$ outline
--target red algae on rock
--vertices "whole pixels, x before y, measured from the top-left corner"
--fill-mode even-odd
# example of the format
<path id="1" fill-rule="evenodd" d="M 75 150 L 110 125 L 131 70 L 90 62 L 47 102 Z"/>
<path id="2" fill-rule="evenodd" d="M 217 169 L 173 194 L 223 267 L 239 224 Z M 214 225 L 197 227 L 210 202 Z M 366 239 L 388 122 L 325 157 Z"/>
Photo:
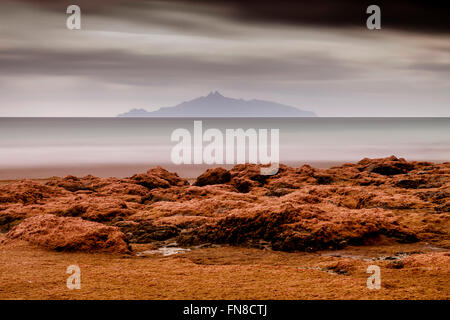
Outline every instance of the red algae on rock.
<path id="1" fill-rule="evenodd" d="M 435 164 L 428 162 L 409 161 L 393 157 L 379 159 L 364 159 L 355 164 L 349 163 L 327 169 L 319 169 L 306 165 L 296 168 L 280 164 L 278 174 L 271 176 L 260 176 L 260 165 L 250 164 L 240 164 L 229 170 L 218 168 L 208 170 L 198 178 L 192 187 L 185 179 L 160 167 L 124 179 L 112 178 L 104 179 L 91 176 L 80 178 L 69 176 L 65 178 L 52 178 L 45 184 L 29 181 L 14 182 L 0 187 L 0 230 L 8 231 L 26 218 L 50 214 L 59 217 L 76 217 L 118 227 L 130 242 L 142 243 L 172 239 L 186 245 L 209 243 L 258 246 L 260 242 L 269 243 L 273 249 L 287 251 L 337 249 L 353 244 L 362 245 L 379 241 L 403 242 L 425 241 L 441 247 L 449 247 L 450 213 L 450 163 Z"/>
<path id="2" fill-rule="evenodd" d="M 188 181 L 184 179 L 179 177 L 176 173 L 172 173 L 166 170 L 159 166 L 149 170 L 143 174 L 137 174 L 131 177 L 130 180 L 149 189 L 158 188 L 168 188 L 172 186 L 178 186 L 189 185 Z"/>
<path id="3" fill-rule="evenodd" d="M 79 218 L 63 217 L 59 217 L 47 214 L 32 217 L 25 220 L 6 234 L 6 241 L 19 240 L 23 240 L 38 246 L 59 251 L 107 252 L 114 253 L 129 253 L 130 251 L 126 242 L 125 235 L 116 227 L 106 226 L 102 224 L 83 220 Z"/>
<path id="4" fill-rule="evenodd" d="M 208 185 L 221 184 L 229 182 L 231 178 L 231 175 L 229 171 L 223 168 L 219 167 L 217 168 L 209 169 L 199 176 L 194 183 L 195 186 L 203 186 Z"/>

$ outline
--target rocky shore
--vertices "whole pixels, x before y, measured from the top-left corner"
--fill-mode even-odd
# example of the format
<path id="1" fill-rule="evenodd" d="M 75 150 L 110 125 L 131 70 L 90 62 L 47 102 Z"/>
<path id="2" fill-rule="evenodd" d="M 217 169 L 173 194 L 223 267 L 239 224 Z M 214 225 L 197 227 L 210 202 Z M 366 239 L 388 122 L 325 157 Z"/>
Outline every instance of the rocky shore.
<path id="1" fill-rule="evenodd" d="M 365 245 L 384 242 L 395 243 L 409 243 L 424 241 L 445 248 L 450 247 L 449 235 L 450 187 L 450 163 L 436 163 L 408 161 L 392 157 L 380 159 L 364 159 L 356 163 L 320 170 L 306 165 L 296 168 L 283 165 L 275 176 L 261 176 L 259 165 L 237 165 L 230 170 L 221 168 L 209 169 L 197 178 L 192 185 L 185 179 L 160 167 L 124 179 L 68 176 L 63 178 L 53 177 L 43 183 L 27 180 L 17 181 L 0 186 L 0 230 L 7 233 L 3 241 L 25 240 L 32 244 L 59 251 L 99 251 L 129 253 L 130 244 L 154 243 L 172 241 L 182 246 L 225 244 L 288 251 L 311 251 L 343 248 L 349 245 Z"/>

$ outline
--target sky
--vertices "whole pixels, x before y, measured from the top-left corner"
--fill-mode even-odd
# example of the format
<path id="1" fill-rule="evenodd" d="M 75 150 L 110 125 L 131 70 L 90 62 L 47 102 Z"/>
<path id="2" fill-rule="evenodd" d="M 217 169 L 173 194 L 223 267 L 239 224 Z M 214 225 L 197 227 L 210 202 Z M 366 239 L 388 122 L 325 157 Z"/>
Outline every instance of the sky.
<path id="1" fill-rule="evenodd" d="M 268 100 L 312 111 L 323 117 L 372 117 L 450 117 L 450 25 L 445 15 L 447 7 L 441 8 L 435 2 L 403 1 L 380 3 L 382 30 L 367 30 L 366 25 L 366 4 L 362 1 L 278 1 L 134 1 L 104 0 L 98 1 L 76 0 L 0 1 L 0 117 L 110 117 L 137 107 L 150 111 L 196 98 L 217 90 L 223 95 L 235 98 Z M 81 8 L 81 30 L 67 30 L 66 25 L 66 7 L 77 3 Z"/>

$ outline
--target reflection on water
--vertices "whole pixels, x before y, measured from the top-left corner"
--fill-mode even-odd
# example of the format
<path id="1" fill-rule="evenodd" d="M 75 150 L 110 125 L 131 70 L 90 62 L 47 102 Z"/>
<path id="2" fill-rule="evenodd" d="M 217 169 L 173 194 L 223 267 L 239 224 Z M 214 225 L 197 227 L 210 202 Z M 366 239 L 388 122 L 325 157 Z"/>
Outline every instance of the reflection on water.
<path id="1" fill-rule="evenodd" d="M 141 252 L 140 252 L 135 255 L 144 257 L 146 256 L 158 254 L 162 254 L 164 256 L 168 256 L 177 254 L 181 254 L 192 250 L 189 249 L 176 247 L 162 247 L 155 250 L 148 250 Z"/>

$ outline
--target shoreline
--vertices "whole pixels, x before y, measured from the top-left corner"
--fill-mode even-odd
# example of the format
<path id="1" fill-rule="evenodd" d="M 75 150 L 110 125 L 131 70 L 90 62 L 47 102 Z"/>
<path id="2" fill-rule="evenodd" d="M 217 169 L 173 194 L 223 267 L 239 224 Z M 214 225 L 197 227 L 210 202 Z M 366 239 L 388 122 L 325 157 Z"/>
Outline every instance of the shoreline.
<path id="1" fill-rule="evenodd" d="M 191 165 L 176 165 L 166 162 L 156 162 L 154 163 L 102 164 L 59 165 L 38 166 L 32 167 L 16 167 L 0 168 L 0 184 L 26 179 L 33 180 L 48 180 L 53 177 L 62 177 L 70 175 L 80 177 L 91 175 L 102 178 L 125 178 L 141 172 L 145 172 L 150 169 L 159 166 L 171 172 L 175 172 L 181 177 L 188 179 L 195 179 L 208 169 L 219 167 L 229 170 L 236 165 L 219 164 L 205 165 L 207 164 Z M 340 166 L 346 163 L 356 164 L 359 160 L 335 161 L 314 160 L 312 161 L 305 160 L 303 161 L 283 161 L 280 163 L 293 167 L 300 167 L 303 165 L 308 165 L 314 168 L 321 169 L 328 169 L 335 166 Z M 450 160 L 414 159 L 414 161 L 425 161 L 440 164 L 449 162 Z"/>
<path id="2" fill-rule="evenodd" d="M 171 172 L 175 172 L 181 177 L 189 179 L 194 179 L 200 175 L 208 169 L 219 167 L 230 169 L 236 165 L 219 165 L 215 164 L 209 165 L 204 164 L 194 165 L 175 165 L 171 163 L 158 163 L 140 163 L 118 164 L 94 164 L 72 165 L 63 165 L 31 167 L 20 167 L 0 168 L 0 183 L 6 181 L 15 181 L 24 179 L 39 180 L 47 180 L 53 177 L 62 177 L 70 175 L 80 177 L 91 175 L 103 178 L 107 178 L 111 177 L 122 178 L 128 177 L 140 172 L 145 172 L 150 169 L 159 166 Z M 287 161 L 281 163 L 295 167 L 300 167 L 305 164 L 321 169 L 325 169 L 345 163 L 353 163 L 356 161 Z"/>

